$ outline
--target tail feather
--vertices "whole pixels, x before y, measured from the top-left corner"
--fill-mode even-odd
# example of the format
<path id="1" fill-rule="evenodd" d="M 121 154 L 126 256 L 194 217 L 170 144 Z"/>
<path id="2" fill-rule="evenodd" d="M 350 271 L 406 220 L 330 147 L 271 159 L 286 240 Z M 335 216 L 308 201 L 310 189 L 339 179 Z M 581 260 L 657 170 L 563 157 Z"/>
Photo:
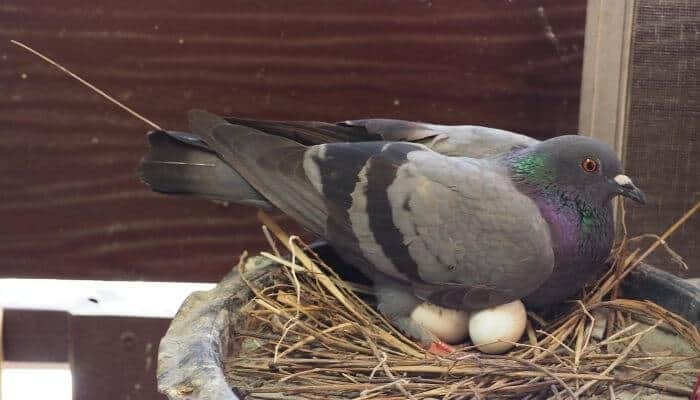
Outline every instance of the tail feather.
<path id="1" fill-rule="evenodd" d="M 288 138 L 264 132 L 248 126 L 232 124 L 213 114 L 198 110 L 193 110 L 188 114 L 191 131 L 216 153 L 218 157 L 232 167 L 256 190 L 274 206 L 311 231 L 320 234 L 324 232 L 328 215 L 324 199 L 308 179 L 304 167 L 308 147 Z"/>
<path id="2" fill-rule="evenodd" d="M 184 195 L 194 195 L 222 201 L 266 207 L 271 205 L 231 167 L 220 159 L 214 152 L 210 151 L 205 143 L 194 134 L 168 131 L 154 131 L 147 134 L 150 145 L 150 151 L 141 162 L 139 169 L 140 179 L 157 192 Z"/>

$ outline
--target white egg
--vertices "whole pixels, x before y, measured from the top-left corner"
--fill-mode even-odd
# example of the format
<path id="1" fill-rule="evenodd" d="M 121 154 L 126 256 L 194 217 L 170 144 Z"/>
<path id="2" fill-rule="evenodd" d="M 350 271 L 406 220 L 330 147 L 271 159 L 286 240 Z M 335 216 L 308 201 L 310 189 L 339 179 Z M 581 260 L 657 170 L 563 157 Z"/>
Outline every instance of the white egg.
<path id="1" fill-rule="evenodd" d="M 526 327 L 526 311 L 524 305 L 519 299 L 499 306 L 475 312 L 471 315 L 468 325 L 469 335 L 473 343 L 481 352 L 492 354 L 498 354 L 506 352 L 512 348 L 513 344 L 498 341 L 503 340 L 511 342 L 516 342 L 520 339 L 524 332 Z"/>
<path id="2" fill-rule="evenodd" d="M 467 339 L 469 332 L 469 313 L 464 311 L 449 309 L 441 307 L 428 303 L 423 303 L 414 309 L 411 315 L 412 319 L 417 322 L 441 340 L 447 343 L 452 344 L 462 343 Z"/>

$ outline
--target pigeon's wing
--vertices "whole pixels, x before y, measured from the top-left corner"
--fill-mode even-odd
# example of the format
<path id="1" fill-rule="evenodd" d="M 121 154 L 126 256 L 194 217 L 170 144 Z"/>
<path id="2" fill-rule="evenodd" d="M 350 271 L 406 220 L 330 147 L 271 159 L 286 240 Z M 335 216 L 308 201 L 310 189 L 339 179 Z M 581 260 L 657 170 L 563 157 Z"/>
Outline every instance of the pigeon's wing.
<path id="1" fill-rule="evenodd" d="M 377 141 L 383 140 L 380 135 L 368 132 L 364 127 L 313 121 L 280 121 L 248 119 L 233 117 L 226 117 L 225 120 L 231 124 L 247 126 L 269 134 L 287 138 L 305 145 L 314 145 L 339 142 L 354 142 Z"/>
<path id="2" fill-rule="evenodd" d="M 370 134 L 380 136 L 382 140 L 389 141 L 421 142 L 427 139 L 432 138 L 442 133 L 448 126 L 437 125 L 419 122 L 391 119 L 364 119 L 360 120 L 349 120 L 337 123 L 338 125 L 347 127 L 362 128 Z"/>
<path id="3" fill-rule="evenodd" d="M 226 117 L 225 120 L 233 124 L 247 126 L 266 133 L 287 138 L 306 145 L 313 145 L 342 142 L 396 141 L 420 143 L 439 153 L 452 156 L 464 156 L 474 158 L 482 158 L 505 152 L 519 146 L 526 146 L 536 143 L 537 140 L 512 132 L 479 126 L 449 126 L 390 119 L 376 119 L 352 120 L 336 123 L 330 123 L 311 121 L 271 121 Z"/>
<path id="4" fill-rule="evenodd" d="M 482 160 L 448 157 L 427 151 L 408 154 L 407 162 L 396 170 L 395 178 L 387 190 L 391 211 L 391 219 L 379 219 L 383 226 L 376 225 L 375 235 L 397 228 L 402 238 L 401 242 L 385 249 L 387 254 L 402 255 L 395 262 L 404 266 L 415 265 L 419 280 L 414 284 L 415 294 L 438 305 L 468 309 L 480 309 L 522 298 L 537 289 L 551 274 L 554 264 L 553 249 L 548 225 L 534 202 L 516 189 L 503 167 L 495 160 Z"/>
<path id="5" fill-rule="evenodd" d="M 527 136 L 504 130 L 479 126 L 468 125 L 452 126 L 388 119 L 366 119 L 345 121 L 339 125 L 350 127 L 364 128 L 368 134 L 378 136 L 387 141 L 406 141 L 419 143 L 443 155 L 476 158 L 484 158 L 509 151 L 516 147 L 528 146 L 539 142 Z"/>
<path id="6" fill-rule="evenodd" d="M 337 249 L 345 249 L 343 256 L 366 270 L 370 267 L 357 248 L 350 224 L 347 210 L 352 204 L 351 194 L 368 159 L 382 150 L 386 143 L 379 141 L 327 144 L 308 146 L 302 144 L 294 138 L 260 129 L 269 130 L 269 126 L 253 126 L 236 124 L 230 119 L 224 119 L 202 110 L 193 110 L 188 114 L 192 136 L 186 140 L 191 144 L 213 152 L 239 175 L 264 199 L 309 229 L 333 243 Z"/>
<path id="7" fill-rule="evenodd" d="M 537 288 L 550 274 L 554 264 L 548 226 L 535 204 L 526 196 L 520 193 L 503 173 L 505 169 L 492 160 L 474 160 L 442 156 L 421 145 L 412 143 L 381 142 L 351 144 L 345 143 L 316 146 L 308 149 L 306 170 L 307 176 L 324 199 L 329 214 L 326 238 L 346 256 L 352 255 L 354 260 L 363 260 L 381 273 L 411 284 L 419 296 L 438 304 L 453 308 L 476 309 L 503 303 L 523 297 Z"/>

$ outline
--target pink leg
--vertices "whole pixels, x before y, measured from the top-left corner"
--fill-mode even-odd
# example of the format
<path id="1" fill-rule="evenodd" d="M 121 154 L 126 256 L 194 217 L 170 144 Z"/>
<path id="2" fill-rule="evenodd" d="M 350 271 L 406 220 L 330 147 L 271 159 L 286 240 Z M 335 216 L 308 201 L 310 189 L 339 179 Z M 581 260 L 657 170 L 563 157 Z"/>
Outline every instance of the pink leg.
<path id="1" fill-rule="evenodd" d="M 452 346 L 438 339 L 437 339 L 431 343 L 427 350 L 431 353 L 437 355 L 444 356 L 449 355 L 455 352 L 455 348 Z"/>

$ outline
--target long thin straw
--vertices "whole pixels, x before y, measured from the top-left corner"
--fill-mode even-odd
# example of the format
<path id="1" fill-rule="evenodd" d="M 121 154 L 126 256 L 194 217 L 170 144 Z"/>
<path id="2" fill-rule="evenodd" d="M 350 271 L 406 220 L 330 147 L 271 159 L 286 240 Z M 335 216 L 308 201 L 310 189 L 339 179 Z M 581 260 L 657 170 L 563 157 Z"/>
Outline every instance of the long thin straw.
<path id="1" fill-rule="evenodd" d="M 155 129 L 162 130 L 161 127 L 122 103 L 100 89 L 83 79 L 60 64 L 36 50 L 21 42 L 14 40 L 10 40 L 11 43 L 20 47 L 35 55 L 48 63 L 52 65 L 90 89 L 111 102 Z"/>

